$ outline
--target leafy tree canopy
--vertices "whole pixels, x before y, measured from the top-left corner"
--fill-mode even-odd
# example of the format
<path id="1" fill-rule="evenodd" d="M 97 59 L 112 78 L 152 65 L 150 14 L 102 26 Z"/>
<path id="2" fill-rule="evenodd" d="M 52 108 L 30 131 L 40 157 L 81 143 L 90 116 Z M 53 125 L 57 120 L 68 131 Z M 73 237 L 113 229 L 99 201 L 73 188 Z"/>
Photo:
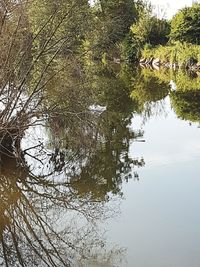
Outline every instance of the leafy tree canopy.
<path id="1" fill-rule="evenodd" d="M 171 22 L 171 31 L 170 35 L 172 40 L 177 40 L 182 42 L 186 42 L 194 44 L 200 44 L 200 4 L 195 3 L 192 7 L 186 7 L 180 10 L 173 18 Z"/>
<path id="2" fill-rule="evenodd" d="M 170 27 L 168 22 L 164 19 L 160 19 L 154 16 L 153 17 L 150 9 L 148 10 L 143 10 L 139 17 L 138 21 L 134 24 L 132 25 L 131 30 L 133 34 L 134 39 L 138 40 L 139 43 L 142 44 L 148 43 L 154 46 L 160 44 L 166 44 L 168 40 L 168 36 L 170 32 Z"/>
<path id="3" fill-rule="evenodd" d="M 106 52 L 114 47 L 116 50 L 116 44 L 120 43 L 130 31 L 130 26 L 137 21 L 139 14 L 139 10 L 143 8 L 145 4 L 140 0 L 96 0 L 95 4 L 93 9 L 96 17 L 93 23 L 93 29 L 92 33 L 88 39 L 94 45 L 100 49 L 101 53 L 103 49 L 105 53 Z"/>

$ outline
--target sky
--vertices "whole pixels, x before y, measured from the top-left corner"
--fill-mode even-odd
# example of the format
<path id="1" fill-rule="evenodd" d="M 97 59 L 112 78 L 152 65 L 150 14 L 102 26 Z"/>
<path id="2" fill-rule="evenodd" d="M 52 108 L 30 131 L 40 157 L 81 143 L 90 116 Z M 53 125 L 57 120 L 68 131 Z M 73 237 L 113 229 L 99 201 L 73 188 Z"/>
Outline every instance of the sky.
<path id="1" fill-rule="evenodd" d="M 155 6 L 156 14 L 157 12 L 159 16 L 162 17 L 164 16 L 169 19 L 180 9 L 186 6 L 191 6 L 193 1 L 194 0 L 150 0 L 150 2 Z"/>

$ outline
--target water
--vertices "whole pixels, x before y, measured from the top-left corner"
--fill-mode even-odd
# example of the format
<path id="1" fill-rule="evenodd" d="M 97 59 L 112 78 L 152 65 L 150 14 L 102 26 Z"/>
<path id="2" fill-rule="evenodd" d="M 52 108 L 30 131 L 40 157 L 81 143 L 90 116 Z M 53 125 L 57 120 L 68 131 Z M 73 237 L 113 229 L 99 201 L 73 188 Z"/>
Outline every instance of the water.
<path id="1" fill-rule="evenodd" d="M 120 219 L 112 222 L 109 228 L 109 238 L 127 248 L 126 264 L 119 266 L 139 266 L 143 267 L 148 266 L 198 266 L 200 261 L 200 251 L 199 247 L 200 239 L 200 231 L 199 226 L 200 220 L 200 216 L 198 212 L 200 183 L 199 175 L 200 169 L 199 163 L 200 157 L 200 148 L 199 144 L 200 130 L 198 124 L 190 125 L 186 122 L 179 119 L 170 108 L 168 97 L 165 101 L 168 115 L 152 116 L 144 126 L 144 135 L 145 143 L 133 143 L 130 149 L 130 154 L 143 156 L 145 160 L 146 166 L 139 170 L 140 179 L 137 183 L 132 181 L 123 187 L 125 199 L 122 204 L 121 211 L 122 213 Z M 139 124 L 141 118 L 136 118 Z M 131 126 L 134 128 L 134 118 Z"/>
<path id="2" fill-rule="evenodd" d="M 0 256 L 3 266 L 55 266 L 96 267 L 168 267 L 187 266 L 198 267 L 200 262 L 200 238 L 198 205 L 200 201 L 200 187 L 199 170 L 200 150 L 199 139 L 200 105 L 199 76 L 182 73 L 157 72 L 150 70 L 135 71 L 97 66 L 89 73 L 84 84 L 71 81 L 72 88 L 63 80 L 57 80 L 53 92 L 49 89 L 47 96 L 47 107 L 57 100 L 58 108 L 54 113 L 44 113 L 41 119 L 24 131 L 22 140 L 8 153 L 7 148 L 2 151 L 0 183 L 1 203 L 0 211 L 1 215 L 0 226 L 1 241 Z"/>

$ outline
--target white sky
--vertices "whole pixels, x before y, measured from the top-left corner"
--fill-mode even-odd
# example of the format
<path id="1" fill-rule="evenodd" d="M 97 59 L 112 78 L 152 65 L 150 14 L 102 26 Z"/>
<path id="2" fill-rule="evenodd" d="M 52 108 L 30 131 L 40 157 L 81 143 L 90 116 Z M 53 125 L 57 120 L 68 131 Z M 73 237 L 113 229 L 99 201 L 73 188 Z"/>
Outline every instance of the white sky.
<path id="1" fill-rule="evenodd" d="M 162 18 L 165 15 L 166 18 L 170 18 L 180 9 L 186 6 L 191 6 L 193 1 L 194 0 L 150 0 L 150 1 L 156 8 L 156 13 L 158 13 Z"/>

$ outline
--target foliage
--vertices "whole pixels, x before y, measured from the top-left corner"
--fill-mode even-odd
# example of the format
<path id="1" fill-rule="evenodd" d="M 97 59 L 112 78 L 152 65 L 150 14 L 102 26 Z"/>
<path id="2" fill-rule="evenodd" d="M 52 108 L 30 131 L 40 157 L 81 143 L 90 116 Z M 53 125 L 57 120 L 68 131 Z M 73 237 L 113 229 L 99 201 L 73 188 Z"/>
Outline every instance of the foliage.
<path id="1" fill-rule="evenodd" d="M 200 4 L 195 3 L 192 7 L 186 7 L 180 10 L 173 18 L 171 22 L 171 31 L 170 35 L 172 40 L 177 40 L 182 42 L 186 42 L 194 44 L 200 44 L 200 19 L 199 21 L 200 13 Z"/>
<path id="2" fill-rule="evenodd" d="M 141 46 L 140 41 L 134 38 L 132 33 L 130 32 L 129 32 L 123 41 L 121 45 L 121 49 L 122 53 L 124 59 L 130 63 L 132 62 L 136 62 L 140 57 L 141 53 Z"/>
<path id="3" fill-rule="evenodd" d="M 151 57 L 155 58 L 159 58 L 162 62 L 179 63 L 182 67 L 186 67 L 190 62 L 188 61 L 192 60 L 197 62 L 200 61 L 200 46 L 186 43 L 175 42 L 175 43 L 170 45 L 164 46 L 159 46 L 150 49 L 145 47 L 142 52 L 142 57 L 145 58 L 151 58 Z"/>
<path id="4" fill-rule="evenodd" d="M 139 71 L 137 75 L 132 81 L 133 82 L 133 86 L 131 94 L 131 98 L 139 103 L 140 111 L 151 112 L 151 105 L 161 100 L 166 96 L 168 95 L 170 87 L 169 84 L 164 81 L 161 80 L 155 76 L 152 70 L 146 69 L 141 72 Z"/>
<path id="5" fill-rule="evenodd" d="M 168 22 L 164 19 L 160 19 L 152 15 L 152 6 L 144 3 L 142 7 L 138 5 L 138 15 L 137 19 L 130 28 L 130 32 L 127 35 L 122 44 L 122 51 L 124 58 L 130 62 L 134 62 L 138 60 L 141 55 L 141 50 L 145 45 L 154 46 L 160 44 L 166 44 L 168 40 L 168 36 L 170 29 Z"/>
<path id="6" fill-rule="evenodd" d="M 179 118 L 193 122 L 200 122 L 200 91 L 192 90 L 190 91 L 184 91 L 186 92 L 178 91 L 172 92 L 170 95 L 171 104 Z"/>
<path id="7" fill-rule="evenodd" d="M 62 40 L 63 42 L 62 53 L 67 54 L 77 51 L 78 47 L 82 44 L 82 40 L 84 39 L 85 33 L 88 30 L 90 23 L 89 24 L 90 16 L 89 5 L 87 0 L 68 0 L 70 1 L 60 0 L 56 1 L 52 0 L 45 1 L 38 0 L 31 1 L 28 7 L 29 19 L 31 26 L 33 36 L 36 36 L 40 31 L 40 33 L 36 40 L 34 49 L 42 49 L 45 45 L 47 41 L 49 45 L 49 52 L 55 52 Z"/>
<path id="8" fill-rule="evenodd" d="M 168 41 L 168 36 L 170 29 L 169 25 L 167 21 L 163 19 L 160 19 L 154 16 L 152 16 L 151 11 L 143 11 L 143 13 L 139 16 L 139 20 L 134 24 L 132 25 L 131 30 L 133 34 L 133 38 L 138 41 L 143 46 L 146 42 L 147 43 L 153 46 L 160 44 L 166 44 Z"/>
<path id="9" fill-rule="evenodd" d="M 113 82 L 117 75 L 112 72 L 108 74 L 105 84 L 103 78 L 104 68 L 98 72 L 103 74 L 99 79 L 91 73 L 86 73 L 81 60 L 80 48 L 88 30 L 87 25 L 88 4 L 84 1 L 44 1 L 35 0 L 26 2 L 22 6 L 22 1 L 4 1 L 12 2 L 14 7 L 6 18 L 1 30 L 1 77 L 3 77 L 1 88 L 1 145 L 5 150 L 0 154 L 2 167 L 1 180 L 2 203 L 0 224 L 2 246 L 0 248 L 1 263 L 6 266 L 34 266 L 39 265 L 54 266 L 76 266 L 75 262 L 87 257 L 94 248 L 103 247 L 103 242 L 97 238 L 95 226 L 97 219 L 103 219 L 105 201 L 96 200 L 108 200 L 107 196 L 110 192 L 120 195 L 122 179 L 129 179 L 131 175 L 132 165 L 143 166 L 144 162 L 131 159 L 128 152 L 131 139 L 139 137 L 128 127 L 132 117 L 129 94 L 125 87 L 121 89 L 122 81 Z M 85 177 L 90 184 L 92 178 L 96 188 L 90 187 L 90 199 L 87 188 L 84 196 L 77 188 L 72 178 L 83 181 Z M 54 141 L 53 148 L 47 146 L 49 140 L 43 140 L 41 131 L 46 125 L 51 128 Z M 110 111 L 105 113 L 99 118 L 99 113 L 91 110 L 91 104 L 95 104 L 95 100 L 99 103 L 106 103 Z M 36 128 L 36 140 L 26 141 L 27 147 L 22 152 L 21 141 L 25 134 L 32 138 Z M 110 169 L 107 185 L 100 188 L 102 192 L 98 192 L 102 176 Z M 81 215 L 75 218 L 80 227 L 76 227 L 72 220 L 66 225 L 66 219 L 76 215 Z M 115 103 L 120 103 L 123 110 L 119 113 L 114 110 Z M 11 156 L 10 161 L 4 155 L 8 156 L 8 144 L 6 137 L 10 137 L 9 141 Z M 64 136 L 66 140 L 64 150 L 59 150 L 57 146 L 64 143 Z M 57 138 L 55 128 L 61 134 L 66 134 L 61 138 Z M 30 57 L 27 64 L 25 56 L 28 50 Z M 19 19 L 24 19 L 25 23 L 17 24 Z M 16 135 L 11 135 L 10 130 L 16 130 Z M 23 6 L 25 13 L 20 11 Z M 21 65 L 27 66 L 21 70 Z M 30 132 L 24 132 L 30 127 Z M 108 101 L 104 98 L 109 95 Z M 97 89 L 96 94 L 92 91 Z"/>
<path id="10" fill-rule="evenodd" d="M 0 86 L 4 86 L 10 79 L 14 85 L 21 74 L 21 72 L 29 65 L 31 60 L 31 56 L 29 44 L 31 39 L 30 29 L 28 21 L 26 5 L 25 1 L 5 1 L 8 3 L 4 5 L 0 5 L 0 48 L 1 46 L 0 55 Z"/>
<path id="11" fill-rule="evenodd" d="M 129 31 L 130 26 L 136 21 L 138 14 L 137 10 L 137 6 L 142 3 L 141 1 L 131 0 L 100 0 L 96 2 L 98 3 L 100 7 L 100 11 L 98 15 L 101 18 L 105 20 L 107 17 L 110 21 L 114 20 L 116 23 L 115 27 L 113 27 L 112 31 L 117 31 L 118 40 L 121 40 Z"/>
<path id="12" fill-rule="evenodd" d="M 107 1 L 103 0 L 100 0 L 95 2 L 96 3 L 93 8 L 93 13 L 94 17 L 93 22 L 93 29 L 87 37 L 91 47 L 95 47 L 94 52 L 94 58 L 101 58 L 103 54 L 107 54 L 108 59 L 112 59 L 114 57 L 121 57 L 121 49 L 123 52 L 123 47 L 126 42 L 128 37 L 130 33 L 130 29 L 131 25 L 137 21 L 141 11 L 145 6 L 144 2 L 140 0 L 111 0 Z"/>

